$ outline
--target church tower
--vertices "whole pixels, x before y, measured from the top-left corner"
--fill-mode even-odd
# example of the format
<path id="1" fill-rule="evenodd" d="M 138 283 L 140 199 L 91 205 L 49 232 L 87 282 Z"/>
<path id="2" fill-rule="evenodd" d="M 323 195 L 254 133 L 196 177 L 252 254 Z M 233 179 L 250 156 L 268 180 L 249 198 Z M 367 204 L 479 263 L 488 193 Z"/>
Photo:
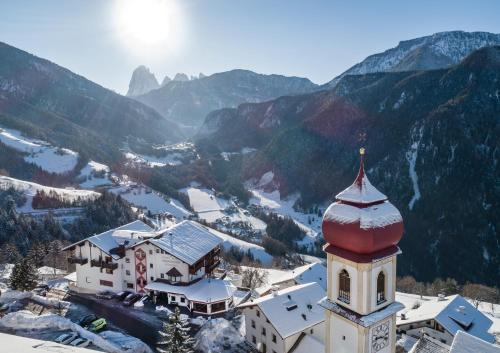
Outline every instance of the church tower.
<path id="1" fill-rule="evenodd" d="M 326 243 L 324 250 L 327 254 L 328 283 L 327 297 L 319 303 L 326 309 L 326 338 L 325 347 L 326 353 L 395 353 L 396 335 L 396 312 L 403 308 L 402 304 L 395 301 L 396 271 L 396 258 L 400 251 L 397 245 L 403 235 L 403 222 L 400 212 L 388 201 L 387 197 L 371 184 L 364 171 L 364 149 L 360 149 L 361 158 L 359 172 L 353 184 L 336 196 L 336 200 L 325 212 L 322 225 L 323 233 Z"/>

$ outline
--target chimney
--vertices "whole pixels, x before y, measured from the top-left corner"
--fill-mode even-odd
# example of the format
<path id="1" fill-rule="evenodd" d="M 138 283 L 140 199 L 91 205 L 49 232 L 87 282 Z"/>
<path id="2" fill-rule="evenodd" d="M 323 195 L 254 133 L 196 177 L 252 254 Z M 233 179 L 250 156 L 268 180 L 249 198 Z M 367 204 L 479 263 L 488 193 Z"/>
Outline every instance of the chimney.
<path id="1" fill-rule="evenodd" d="M 445 295 L 443 293 L 439 293 L 441 294 L 438 294 L 438 301 L 445 301 L 446 299 Z"/>
<path id="2" fill-rule="evenodd" d="M 278 294 L 278 290 L 279 290 L 278 286 L 274 285 L 271 288 L 271 293 L 273 297 L 276 297 Z"/>
<path id="3" fill-rule="evenodd" d="M 461 313 L 465 313 L 465 306 L 462 305 L 458 307 L 457 310 L 457 311 Z"/>

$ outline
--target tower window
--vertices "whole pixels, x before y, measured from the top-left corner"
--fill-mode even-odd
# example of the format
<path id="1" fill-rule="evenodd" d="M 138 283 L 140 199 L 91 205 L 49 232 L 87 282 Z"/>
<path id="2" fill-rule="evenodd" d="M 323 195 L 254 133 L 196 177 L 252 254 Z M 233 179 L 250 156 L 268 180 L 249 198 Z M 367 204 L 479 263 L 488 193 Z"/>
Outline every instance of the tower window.
<path id="1" fill-rule="evenodd" d="M 338 299 L 348 304 L 350 303 L 350 278 L 348 273 L 345 269 L 340 272 L 339 277 L 339 292 Z"/>
<path id="2" fill-rule="evenodd" d="M 381 271 L 378 276 L 377 279 L 377 294 L 376 296 L 377 300 L 377 305 L 382 303 L 386 301 L 385 290 L 385 274 Z"/>

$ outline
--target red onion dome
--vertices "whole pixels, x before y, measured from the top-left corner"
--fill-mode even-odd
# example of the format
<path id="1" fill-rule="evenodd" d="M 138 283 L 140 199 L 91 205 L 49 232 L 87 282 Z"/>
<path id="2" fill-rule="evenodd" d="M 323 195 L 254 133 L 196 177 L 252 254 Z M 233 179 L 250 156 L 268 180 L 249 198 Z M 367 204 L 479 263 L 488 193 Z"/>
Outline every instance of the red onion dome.
<path id="1" fill-rule="evenodd" d="M 364 149 L 360 149 L 361 159 L 359 172 L 353 184 L 336 196 L 337 201 L 330 205 L 324 213 L 322 227 L 323 235 L 327 243 L 336 247 L 360 254 L 370 254 L 396 245 L 401 239 L 403 232 L 403 219 L 397 208 L 388 201 L 387 197 L 373 186 L 368 179 L 364 170 Z"/>

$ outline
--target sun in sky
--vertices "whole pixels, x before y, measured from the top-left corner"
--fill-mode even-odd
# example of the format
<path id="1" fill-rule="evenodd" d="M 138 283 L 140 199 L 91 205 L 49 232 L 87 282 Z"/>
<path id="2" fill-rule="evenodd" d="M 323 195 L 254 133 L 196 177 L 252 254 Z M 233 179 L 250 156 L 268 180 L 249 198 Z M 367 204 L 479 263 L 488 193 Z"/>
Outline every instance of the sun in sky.
<path id="1" fill-rule="evenodd" d="M 114 15 L 114 21 L 117 33 L 126 44 L 131 48 L 138 51 L 145 50 L 159 49 L 164 50 L 174 50 L 178 47 L 182 40 L 182 15 L 177 2 L 173 0 L 115 0 Z"/>

